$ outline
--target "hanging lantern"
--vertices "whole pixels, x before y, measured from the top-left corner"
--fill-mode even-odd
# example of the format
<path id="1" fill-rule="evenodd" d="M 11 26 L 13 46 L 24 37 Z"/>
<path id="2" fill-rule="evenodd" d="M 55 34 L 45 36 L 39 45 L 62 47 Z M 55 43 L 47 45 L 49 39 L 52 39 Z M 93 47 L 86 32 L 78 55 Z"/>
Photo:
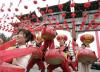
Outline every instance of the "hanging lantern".
<path id="1" fill-rule="evenodd" d="M 6 18 L 9 20 L 9 17 Z"/>
<path id="2" fill-rule="evenodd" d="M 11 19 L 14 19 L 14 17 L 11 17 Z"/>
<path id="3" fill-rule="evenodd" d="M 61 12 L 63 8 L 63 5 L 62 4 L 58 4 L 58 8 L 59 8 Z"/>
<path id="4" fill-rule="evenodd" d="M 62 13 L 62 14 L 63 19 L 66 15 L 66 13 Z"/>
<path id="5" fill-rule="evenodd" d="M 36 4 L 37 4 L 37 0 L 34 0 L 33 3 Z"/>
<path id="6" fill-rule="evenodd" d="M 72 13 L 71 16 L 71 17 L 75 17 L 76 15 L 76 13 Z"/>
<path id="7" fill-rule="evenodd" d="M 45 13 L 44 11 L 40 11 L 40 12 L 43 16 Z"/>
<path id="8" fill-rule="evenodd" d="M 94 19 L 99 17 L 100 15 L 100 13 L 95 13 L 94 15 Z"/>
<path id="9" fill-rule="evenodd" d="M 18 12 L 19 11 L 18 8 L 15 8 L 15 11 Z"/>
<path id="10" fill-rule="evenodd" d="M 4 12 L 3 8 L 2 10 L 1 8 L 1 12 Z"/>
<path id="11" fill-rule="evenodd" d="M 48 13 L 53 13 L 53 10 L 52 9 L 48 9 Z"/>
<path id="12" fill-rule="evenodd" d="M 8 11 L 11 12 L 11 9 L 9 8 L 8 7 Z"/>
<path id="13" fill-rule="evenodd" d="M 71 7 L 75 7 L 75 3 L 71 3 L 70 6 Z"/>
<path id="14" fill-rule="evenodd" d="M 41 1 L 45 1 L 47 0 L 43 0 Z"/>
<path id="15" fill-rule="evenodd" d="M 50 49 L 50 50 L 46 52 L 45 57 L 45 61 L 49 64 L 58 65 L 56 64 L 60 64 L 64 61 L 65 57 L 64 59 L 64 54 L 61 50 L 60 52 L 59 49 Z"/>
<path id="16" fill-rule="evenodd" d="M 24 8 L 27 9 L 28 9 L 28 6 L 25 5 Z"/>
<path id="17" fill-rule="evenodd" d="M 96 55 L 92 50 L 86 49 L 82 49 L 81 51 L 80 49 L 77 55 L 78 61 L 82 63 L 87 64 L 87 63 L 90 64 L 95 63 L 93 62 L 97 61 L 97 59 Z"/>
<path id="18" fill-rule="evenodd" d="M 94 36 L 90 34 L 85 34 L 81 36 L 80 39 L 84 44 L 88 45 L 94 41 Z"/>
<path id="19" fill-rule="evenodd" d="M 59 42 L 63 40 L 64 42 L 68 40 L 66 39 L 68 39 L 66 35 L 57 35 L 56 40 L 57 38 L 58 43 Z"/>
<path id="20" fill-rule="evenodd" d="M 89 2 L 85 3 L 84 4 L 84 8 L 89 8 L 91 5 L 91 3 Z"/>
<path id="21" fill-rule="evenodd" d="M 44 27 L 42 30 L 42 35 L 41 35 L 44 40 L 53 40 L 56 36 L 56 29 L 55 31 L 54 27 Z"/>

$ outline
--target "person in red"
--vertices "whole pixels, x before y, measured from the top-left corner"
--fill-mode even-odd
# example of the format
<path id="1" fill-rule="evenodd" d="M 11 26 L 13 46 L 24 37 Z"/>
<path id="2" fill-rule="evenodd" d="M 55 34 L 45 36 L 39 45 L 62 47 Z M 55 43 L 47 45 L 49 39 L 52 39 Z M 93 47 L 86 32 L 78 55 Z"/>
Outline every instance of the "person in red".
<path id="1" fill-rule="evenodd" d="M 53 64 L 49 64 L 47 68 L 48 72 L 53 72 L 54 69 L 60 67 L 62 68 L 63 72 L 71 72 L 71 69 L 70 71 L 68 60 L 67 60 L 69 56 L 68 57 L 68 53 L 64 54 L 65 56 L 65 57 L 62 63 L 60 64 L 55 65 Z M 67 50 L 67 49 L 69 49 L 64 46 L 65 42 L 67 39 L 68 38 L 64 35 L 60 36 L 61 35 L 57 36 L 57 39 L 60 43 L 60 49 L 59 50 L 63 52 L 67 52 Z"/>
<path id="2" fill-rule="evenodd" d="M 33 57 L 31 57 L 31 61 L 30 59 L 28 66 L 27 67 L 27 72 L 29 72 L 32 67 L 36 64 L 38 65 L 40 71 L 41 69 L 41 72 L 45 72 L 45 68 L 44 61 L 43 62 L 42 57 L 37 59 L 36 59 Z M 36 39 L 36 47 L 40 49 L 41 49 L 41 47 L 43 40 L 41 37 L 42 36 L 37 36 Z"/>

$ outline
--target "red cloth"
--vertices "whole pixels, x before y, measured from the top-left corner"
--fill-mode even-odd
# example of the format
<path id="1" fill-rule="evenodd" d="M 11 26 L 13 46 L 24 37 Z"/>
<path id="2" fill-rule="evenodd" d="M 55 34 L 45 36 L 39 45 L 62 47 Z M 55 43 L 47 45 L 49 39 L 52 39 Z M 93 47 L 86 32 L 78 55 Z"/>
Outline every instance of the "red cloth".
<path id="1" fill-rule="evenodd" d="M 17 66 L 10 64 L 6 63 L 2 63 L 1 65 L 0 63 L 0 72 L 25 72 L 25 69 L 18 66 Z"/>
<path id="2" fill-rule="evenodd" d="M 34 48 L 32 47 L 28 47 L 30 48 L 25 48 L 21 49 L 19 48 L 12 50 L 4 50 L 0 51 L 0 60 L 6 62 L 7 62 L 12 59 L 15 58 L 16 58 L 27 55 L 33 52 Z"/>

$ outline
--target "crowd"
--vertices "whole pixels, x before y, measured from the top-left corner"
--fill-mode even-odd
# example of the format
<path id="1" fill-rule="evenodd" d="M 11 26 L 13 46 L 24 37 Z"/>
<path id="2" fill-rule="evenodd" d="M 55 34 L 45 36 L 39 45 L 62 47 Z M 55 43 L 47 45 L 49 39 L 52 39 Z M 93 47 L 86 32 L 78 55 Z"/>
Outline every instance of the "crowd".
<path id="1" fill-rule="evenodd" d="M 39 57 L 41 58 L 35 57 L 34 56 L 32 53 L 25 56 L 20 57 L 18 58 L 14 58 L 10 61 L 8 63 L 18 66 L 19 66 L 25 69 L 26 72 L 29 72 L 32 67 L 36 64 L 38 65 L 39 69 L 41 72 L 45 72 L 45 67 L 46 67 L 44 63 L 46 58 L 45 57 L 46 52 L 50 50 L 50 51 L 53 49 L 51 49 L 47 47 L 48 48 L 42 48 L 47 46 L 44 46 L 44 42 L 46 44 L 42 38 L 40 37 L 42 36 L 36 36 L 32 34 L 29 30 L 24 29 L 20 29 L 17 33 L 18 34 L 14 34 L 9 38 L 8 42 L 9 40 L 16 39 L 16 44 L 13 46 L 6 49 L 7 50 L 12 50 L 18 48 L 20 49 L 29 47 L 31 46 L 36 47 L 41 55 L 41 57 Z M 52 51 L 62 53 L 64 57 L 63 56 L 61 64 L 59 61 L 60 64 L 48 64 L 47 62 L 48 67 L 47 65 L 47 72 L 53 72 L 53 70 L 59 67 L 61 67 L 63 71 L 64 72 L 70 72 L 74 71 L 79 72 L 91 72 L 90 69 L 90 65 L 92 64 L 86 63 L 82 63 L 78 61 L 77 57 L 78 51 L 82 50 L 83 49 L 90 49 L 89 46 L 87 46 L 83 43 L 80 48 L 77 43 L 76 45 L 75 43 L 75 50 L 74 52 L 73 48 L 70 47 L 70 41 L 69 44 L 65 44 L 66 40 L 62 39 L 60 42 L 59 40 L 59 44 L 60 46 L 56 48 L 57 49 Z M 0 45 L 5 44 L 3 43 L 7 42 L 7 40 L 4 40 L 7 38 L 3 35 L 5 34 L 0 34 Z M 54 48 L 55 48 L 54 46 L 53 50 Z"/>

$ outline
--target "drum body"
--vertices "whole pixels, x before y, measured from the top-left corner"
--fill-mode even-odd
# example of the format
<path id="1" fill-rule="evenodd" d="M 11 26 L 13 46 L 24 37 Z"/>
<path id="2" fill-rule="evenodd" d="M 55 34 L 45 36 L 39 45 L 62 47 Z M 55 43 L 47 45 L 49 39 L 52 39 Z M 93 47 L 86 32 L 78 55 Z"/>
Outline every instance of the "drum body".
<path id="1" fill-rule="evenodd" d="M 77 55 L 77 57 L 79 61 L 79 62 L 83 63 L 87 63 L 90 64 L 98 60 L 97 59 L 97 58 L 95 54 L 92 50 L 87 49 L 83 49 L 79 51 Z"/>
<path id="2" fill-rule="evenodd" d="M 37 47 L 38 48 L 34 48 L 34 50 L 32 54 L 32 57 L 35 59 L 42 59 L 43 56 L 42 51 L 42 50 Z"/>
<path id="3" fill-rule="evenodd" d="M 50 49 L 50 50 L 46 52 L 45 57 L 45 59 L 48 64 L 52 64 L 55 65 L 60 64 L 65 60 L 64 53 L 62 52 L 58 49 Z"/>

